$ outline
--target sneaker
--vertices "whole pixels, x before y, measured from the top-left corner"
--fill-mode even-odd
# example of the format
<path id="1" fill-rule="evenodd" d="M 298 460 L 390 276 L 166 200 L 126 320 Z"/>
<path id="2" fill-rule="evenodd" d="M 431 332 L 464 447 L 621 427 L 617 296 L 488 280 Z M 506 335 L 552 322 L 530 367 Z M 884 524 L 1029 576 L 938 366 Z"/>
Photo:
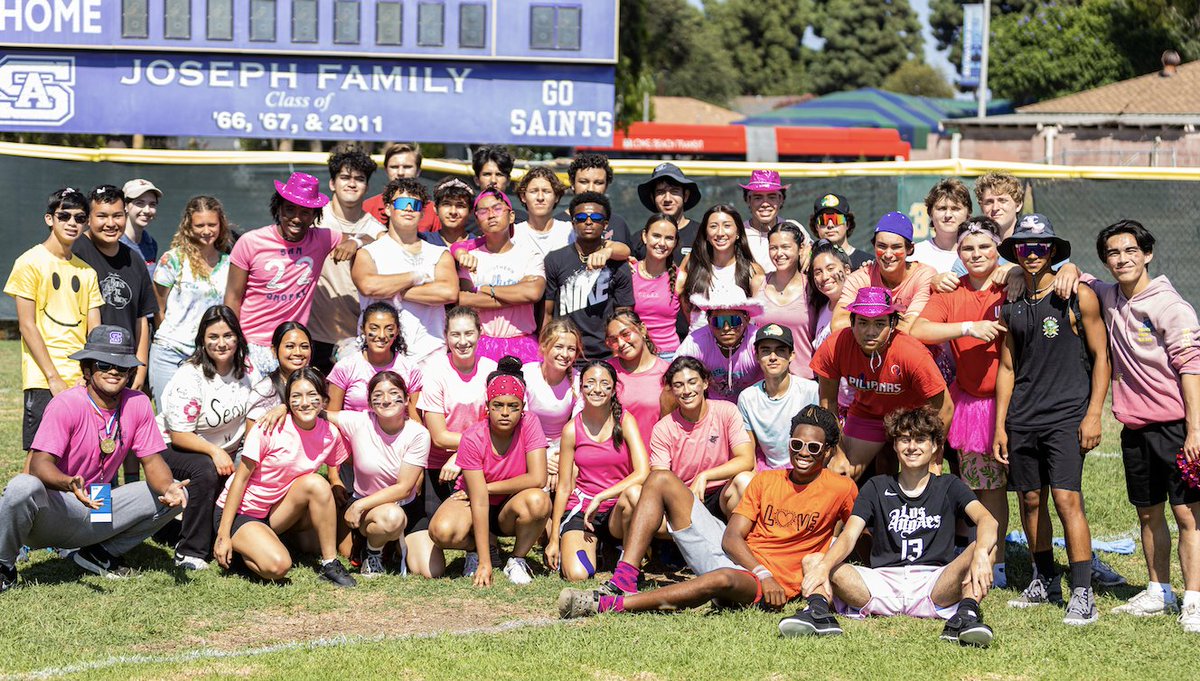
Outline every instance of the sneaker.
<path id="1" fill-rule="evenodd" d="M 527 585 L 533 582 L 533 575 L 525 559 L 516 557 L 510 557 L 505 566 L 503 572 L 510 582 L 517 585 Z"/>
<path id="2" fill-rule="evenodd" d="M 118 557 L 112 555 L 100 545 L 94 545 L 80 548 L 71 554 L 75 563 L 84 569 L 110 579 L 121 579 L 129 577 L 133 573 L 132 569 L 124 565 Z"/>
<path id="3" fill-rule="evenodd" d="M 324 565 L 318 565 L 316 568 L 319 578 L 330 582 L 339 587 L 347 588 L 356 586 L 357 582 L 349 573 L 340 560 L 335 559 Z"/>
<path id="4" fill-rule="evenodd" d="M 1200 604 L 1193 604 L 1184 607 L 1178 618 L 1179 623 L 1182 625 L 1184 631 L 1188 633 L 1200 633 Z"/>
<path id="5" fill-rule="evenodd" d="M 557 603 L 560 617 L 564 619 L 571 619 L 595 616 L 598 611 L 599 594 L 597 592 L 580 590 L 568 588 L 564 588 L 560 592 Z"/>
<path id="6" fill-rule="evenodd" d="M 1066 615 L 1063 620 L 1064 625 L 1081 626 L 1097 622 L 1098 616 L 1093 590 L 1087 587 L 1077 587 L 1072 590 L 1071 597 L 1066 609 Z"/>
<path id="7" fill-rule="evenodd" d="M 1048 583 L 1039 576 L 1035 574 L 1026 589 L 1017 597 L 1008 601 L 1009 607 L 1022 608 L 1034 607 L 1047 604 L 1059 605 L 1063 602 L 1060 577 L 1056 576 L 1050 579 Z"/>
<path id="8" fill-rule="evenodd" d="M 18 564 L 25 563 L 29 561 L 29 556 L 30 550 L 28 546 L 22 546 L 19 550 L 18 555 L 15 562 Z"/>
<path id="9" fill-rule="evenodd" d="M 479 560 L 478 552 L 470 551 L 465 554 L 464 566 L 462 576 L 469 578 L 474 576 L 478 568 Z"/>
<path id="10" fill-rule="evenodd" d="M 781 636 L 785 637 L 808 636 L 812 635 L 819 636 L 831 636 L 843 634 L 843 630 L 838 623 L 836 618 L 831 614 L 820 616 L 815 615 L 810 608 L 806 607 L 793 615 L 780 620 L 778 627 Z"/>
<path id="11" fill-rule="evenodd" d="M 1127 583 L 1126 579 L 1118 573 L 1109 565 L 1100 559 L 1094 551 L 1091 559 L 1092 581 L 1094 585 L 1109 587 L 1123 585 Z"/>
<path id="12" fill-rule="evenodd" d="M 199 571 L 209 569 L 209 563 L 201 558 L 193 556 L 189 556 L 178 553 L 174 555 L 174 563 L 176 567 L 180 567 L 190 571 Z"/>
<path id="13" fill-rule="evenodd" d="M 16 586 L 17 582 L 17 571 L 15 567 L 10 567 L 0 564 L 0 594 Z"/>
<path id="14" fill-rule="evenodd" d="M 993 567 L 993 588 L 1002 589 L 1007 589 L 1008 587 L 1005 565 L 1000 564 Z"/>
<path id="15" fill-rule="evenodd" d="M 982 622 L 981 618 L 969 614 L 955 613 L 946 623 L 940 636 L 941 640 L 956 642 L 964 646 L 971 646 L 985 648 L 989 646 L 994 637 L 992 629 Z"/>
<path id="16" fill-rule="evenodd" d="M 368 579 L 380 576 L 386 573 L 382 551 L 374 552 L 366 549 L 362 554 L 359 570 L 361 576 Z"/>
<path id="17" fill-rule="evenodd" d="M 1127 602 L 1112 609 L 1111 612 L 1121 614 L 1127 614 L 1140 617 L 1147 617 L 1179 612 L 1178 601 L 1166 602 L 1163 593 L 1152 594 L 1149 590 L 1143 590 L 1134 596 Z"/>

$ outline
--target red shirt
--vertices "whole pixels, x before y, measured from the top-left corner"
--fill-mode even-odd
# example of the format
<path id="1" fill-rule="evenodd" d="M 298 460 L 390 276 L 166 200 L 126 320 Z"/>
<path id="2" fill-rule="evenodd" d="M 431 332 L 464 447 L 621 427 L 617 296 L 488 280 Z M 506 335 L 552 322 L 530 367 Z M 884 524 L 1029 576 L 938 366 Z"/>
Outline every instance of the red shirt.
<path id="1" fill-rule="evenodd" d="M 834 380 L 844 378 L 856 394 L 848 412 L 860 418 L 879 420 L 894 410 L 919 407 L 946 389 L 946 384 L 931 355 L 924 345 L 904 333 L 894 331 L 886 349 L 874 362 L 859 346 L 849 327 L 839 332 L 836 337 L 822 344 L 813 358 L 811 366 L 817 376 Z"/>
<path id="2" fill-rule="evenodd" d="M 921 317 L 935 323 L 950 323 L 970 321 L 996 321 L 1006 296 L 1003 287 L 993 285 L 981 290 L 972 290 L 968 275 L 960 278 L 959 287 L 950 293 L 935 292 L 922 312 Z M 994 396 L 1000 349 L 1004 341 L 1004 333 L 990 343 L 968 336 L 949 341 L 957 368 L 955 381 L 962 390 L 977 397 L 986 398 Z"/>
<path id="3" fill-rule="evenodd" d="M 432 232 L 441 230 L 441 225 L 436 213 L 436 209 L 432 201 L 425 203 L 422 212 L 422 216 L 418 226 L 418 232 Z M 384 211 L 384 206 L 381 194 L 367 198 L 364 202 L 362 207 L 364 211 L 374 216 L 386 227 L 389 223 Z"/>

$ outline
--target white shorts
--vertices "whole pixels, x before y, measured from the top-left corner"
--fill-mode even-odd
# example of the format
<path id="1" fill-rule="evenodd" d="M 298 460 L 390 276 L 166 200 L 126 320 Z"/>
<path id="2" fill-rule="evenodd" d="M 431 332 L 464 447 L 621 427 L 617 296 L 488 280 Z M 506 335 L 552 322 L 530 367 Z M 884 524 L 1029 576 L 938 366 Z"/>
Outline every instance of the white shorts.
<path id="1" fill-rule="evenodd" d="M 725 523 L 713 516 L 699 499 L 693 498 L 691 513 L 691 525 L 681 530 L 672 529 L 668 521 L 668 529 L 688 567 L 698 576 L 721 569 L 728 568 L 746 571 L 743 567 L 736 564 L 722 549 L 722 540 L 726 527 Z"/>
<path id="2" fill-rule="evenodd" d="M 957 604 L 946 607 L 938 607 L 931 599 L 933 587 L 947 566 L 903 566 L 879 568 L 871 568 L 854 565 L 854 569 L 859 573 L 870 593 L 870 599 L 863 608 L 857 609 L 835 598 L 835 607 L 840 614 L 857 618 L 876 616 L 886 617 L 900 615 L 928 619 L 949 619 L 957 610 Z"/>

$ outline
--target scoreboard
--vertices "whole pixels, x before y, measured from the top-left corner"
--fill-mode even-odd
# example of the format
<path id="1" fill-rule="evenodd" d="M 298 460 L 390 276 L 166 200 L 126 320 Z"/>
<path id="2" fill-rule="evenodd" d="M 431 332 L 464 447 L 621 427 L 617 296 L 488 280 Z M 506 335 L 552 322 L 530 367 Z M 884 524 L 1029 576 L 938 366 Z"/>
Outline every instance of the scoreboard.
<path id="1" fill-rule="evenodd" d="M 0 0 L 0 130 L 179 136 L 285 137 L 306 139 L 397 139 L 458 143 L 485 142 L 571 146 L 612 142 L 618 0 Z"/>

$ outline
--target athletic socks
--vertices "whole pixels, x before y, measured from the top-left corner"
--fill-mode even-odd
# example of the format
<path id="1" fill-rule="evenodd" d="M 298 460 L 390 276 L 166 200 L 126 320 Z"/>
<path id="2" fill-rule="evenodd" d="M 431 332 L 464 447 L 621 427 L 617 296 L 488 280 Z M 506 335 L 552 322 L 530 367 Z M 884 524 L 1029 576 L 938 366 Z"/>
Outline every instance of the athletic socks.
<path id="1" fill-rule="evenodd" d="M 978 602 L 974 599 L 969 598 L 965 598 L 958 604 L 957 613 L 961 615 L 968 616 L 976 620 L 980 619 L 980 611 Z"/>
<path id="2" fill-rule="evenodd" d="M 328 565 L 337 561 L 337 557 L 329 559 L 319 559 L 319 563 L 322 568 Z"/>
<path id="3" fill-rule="evenodd" d="M 1072 589 L 1082 587 L 1091 588 L 1092 571 L 1090 558 L 1087 560 L 1070 563 L 1070 584 Z"/>
<path id="4" fill-rule="evenodd" d="M 629 594 L 638 592 L 638 583 L 641 571 L 633 565 L 624 561 L 619 561 L 615 569 L 611 582 L 623 591 Z"/>
<path id="5" fill-rule="evenodd" d="M 384 546 L 377 547 L 373 547 L 368 543 L 366 546 L 366 552 L 372 554 L 379 554 L 383 552 Z"/>
<path id="6" fill-rule="evenodd" d="M 624 596 L 610 596 L 600 595 L 597 610 L 598 613 L 613 612 L 624 612 Z"/>
<path id="7" fill-rule="evenodd" d="M 1034 566 L 1038 574 L 1045 579 L 1053 578 L 1057 572 L 1052 551 L 1035 551 L 1032 555 Z"/>
<path id="8" fill-rule="evenodd" d="M 1175 602 L 1176 598 L 1170 583 L 1161 583 L 1148 581 L 1146 591 L 1152 595 L 1158 595 L 1162 597 L 1164 602 L 1168 604 Z"/>
<path id="9" fill-rule="evenodd" d="M 814 594 L 807 597 L 807 605 L 814 615 L 823 616 L 829 614 L 829 603 L 825 596 L 818 594 Z"/>

